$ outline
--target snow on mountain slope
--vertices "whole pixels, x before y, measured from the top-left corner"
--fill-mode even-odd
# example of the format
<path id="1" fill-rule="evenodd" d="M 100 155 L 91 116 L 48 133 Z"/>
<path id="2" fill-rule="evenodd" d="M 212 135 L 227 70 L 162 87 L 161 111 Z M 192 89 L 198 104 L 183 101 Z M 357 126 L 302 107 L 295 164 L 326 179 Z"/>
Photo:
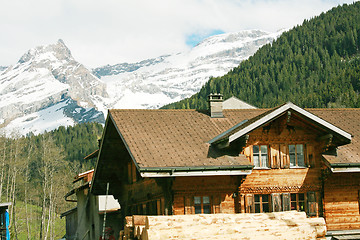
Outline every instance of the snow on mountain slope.
<path id="1" fill-rule="evenodd" d="M 223 34 L 209 37 L 189 51 L 176 54 L 168 55 L 132 64 L 126 63 L 111 66 L 109 65 L 94 69 L 93 73 L 106 83 L 108 92 L 110 97 L 103 100 L 106 107 L 117 108 L 158 108 L 166 104 L 180 100 L 189 97 L 199 91 L 202 86 L 208 81 L 210 77 L 217 77 L 223 75 L 253 54 L 263 45 L 271 42 L 279 36 L 282 32 L 270 33 L 258 30 L 249 30 L 240 32 Z"/>
<path id="2" fill-rule="evenodd" d="M 50 131 L 59 127 L 60 126 L 72 126 L 76 123 L 87 122 L 89 121 L 104 122 L 104 118 L 102 112 L 97 111 L 93 108 L 84 108 L 77 105 L 75 101 L 70 98 L 62 100 L 59 102 L 46 108 L 30 114 L 17 118 L 12 121 L 4 128 L 5 132 L 9 134 L 13 133 L 16 134 L 25 135 L 30 132 L 35 134 L 39 134 L 45 131 Z"/>
<path id="3" fill-rule="evenodd" d="M 79 122 L 96 121 L 104 123 L 104 116 L 109 108 L 158 108 L 164 105 L 190 96 L 198 92 L 209 78 L 223 75 L 253 54 L 263 45 L 271 42 L 283 32 L 271 33 L 255 30 L 249 30 L 240 32 L 217 35 L 206 39 L 189 51 L 149 59 L 136 63 L 126 63 L 96 68 L 91 72 L 73 58 L 70 51 L 61 39 L 55 44 L 33 48 L 23 55 L 16 65 L 0 69 L 0 125 L 8 133 L 14 131 L 23 134 L 30 132 L 38 133 L 54 129 L 61 125 L 72 125 Z"/>
<path id="4" fill-rule="evenodd" d="M 77 102 L 82 107 L 95 107 L 94 99 L 101 97 L 108 97 L 106 90 L 106 85 L 81 64 L 75 61 L 71 54 L 70 50 L 66 47 L 63 41 L 60 40 L 55 44 L 37 47 L 30 50 L 20 58 L 17 64 L 9 67 L 5 70 L 0 72 L 0 124 L 4 126 L 8 125 L 8 129 L 15 127 L 15 123 L 9 124 L 12 120 L 17 119 L 16 123 L 21 126 L 18 117 L 26 119 L 33 113 L 40 114 L 40 111 L 59 103 L 69 98 Z M 47 128 L 43 125 L 38 122 L 37 127 L 41 132 Z M 24 123 L 29 129 L 33 129 Z M 70 116 L 74 121 L 74 116 Z"/>

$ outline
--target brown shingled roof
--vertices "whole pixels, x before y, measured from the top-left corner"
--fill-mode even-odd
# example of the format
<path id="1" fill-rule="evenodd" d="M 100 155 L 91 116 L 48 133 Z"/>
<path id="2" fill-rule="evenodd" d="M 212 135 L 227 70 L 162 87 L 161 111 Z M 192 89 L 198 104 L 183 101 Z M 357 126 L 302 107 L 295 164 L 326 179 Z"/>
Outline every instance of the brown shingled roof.
<path id="1" fill-rule="evenodd" d="M 239 109 L 235 110 L 224 110 L 224 118 L 212 118 L 204 112 L 195 110 L 110 110 L 109 113 L 114 122 L 126 143 L 131 154 L 140 168 L 179 167 L 229 166 L 249 165 L 250 163 L 243 157 L 212 157 L 209 153 L 209 145 L 207 142 L 216 136 L 244 120 L 252 119 L 268 111 L 270 109 Z M 336 126 L 344 130 L 353 134 L 352 143 L 339 148 L 339 154 L 346 151 L 353 153 L 342 156 L 340 161 L 355 162 L 359 162 L 360 144 L 358 140 L 360 133 L 360 109 L 305 109 L 308 111 Z"/>
<path id="2" fill-rule="evenodd" d="M 251 164 L 243 158 L 228 158 L 218 158 L 208 157 L 209 151 L 209 145 L 207 142 L 214 137 L 242 120 L 251 118 L 263 112 L 265 110 L 224 110 L 225 118 L 211 118 L 204 112 L 193 110 L 109 110 L 110 115 L 127 144 L 131 153 L 135 159 L 140 168 L 159 167 L 190 167 L 213 166 L 226 166 L 249 165 Z"/>
<path id="3" fill-rule="evenodd" d="M 339 127 L 345 131 L 350 132 L 353 136 L 350 144 L 345 145 L 338 148 L 337 155 L 336 157 L 326 157 L 326 159 L 331 165 L 342 164 L 360 164 L 360 108 L 350 108 L 348 109 L 306 109 L 310 112 L 333 124 L 334 125 Z"/>

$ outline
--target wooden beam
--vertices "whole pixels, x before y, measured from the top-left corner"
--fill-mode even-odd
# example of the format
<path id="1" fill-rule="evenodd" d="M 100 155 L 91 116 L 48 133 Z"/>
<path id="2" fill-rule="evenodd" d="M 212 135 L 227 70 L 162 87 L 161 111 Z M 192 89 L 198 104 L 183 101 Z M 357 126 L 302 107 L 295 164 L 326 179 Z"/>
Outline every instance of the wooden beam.
<path id="1" fill-rule="evenodd" d="M 331 138 L 332 140 L 333 136 L 332 134 L 327 134 L 322 136 L 321 136 L 317 138 L 317 141 L 322 141 L 327 140 Z"/>

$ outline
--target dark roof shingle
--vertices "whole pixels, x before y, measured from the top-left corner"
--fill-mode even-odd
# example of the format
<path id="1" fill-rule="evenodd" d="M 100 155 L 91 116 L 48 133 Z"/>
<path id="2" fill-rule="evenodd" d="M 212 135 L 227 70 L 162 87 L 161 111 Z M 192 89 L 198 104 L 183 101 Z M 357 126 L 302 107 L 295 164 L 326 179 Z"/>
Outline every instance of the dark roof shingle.
<path id="1" fill-rule="evenodd" d="M 270 109 L 238 109 L 236 110 L 224 110 L 224 118 L 212 118 L 203 111 L 191 110 L 109 110 L 110 115 L 118 129 L 121 133 L 137 163 L 140 168 L 163 167 L 189 167 L 212 166 L 232 166 L 250 164 L 241 157 L 210 157 L 208 141 L 237 124 L 245 120 L 252 119 L 263 114 Z M 341 161 L 359 162 L 360 145 L 358 140 L 360 133 L 360 109 L 305 109 L 308 111 L 336 126 L 344 130 L 353 134 L 352 143 L 339 148 L 339 157 L 344 152 L 350 152 L 353 154 L 345 154 Z"/>

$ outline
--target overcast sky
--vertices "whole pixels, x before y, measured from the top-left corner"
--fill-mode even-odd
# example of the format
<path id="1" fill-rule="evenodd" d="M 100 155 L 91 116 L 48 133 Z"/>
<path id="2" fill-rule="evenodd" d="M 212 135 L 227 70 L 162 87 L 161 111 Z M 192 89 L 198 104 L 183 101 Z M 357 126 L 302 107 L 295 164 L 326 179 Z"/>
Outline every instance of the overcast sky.
<path id="1" fill-rule="evenodd" d="M 15 63 L 28 49 L 41 45 L 54 43 L 61 38 L 70 49 L 75 59 L 89 67 L 93 67 L 124 62 L 133 62 L 170 53 L 180 52 L 189 48 L 198 41 L 211 34 L 226 32 L 233 32 L 250 29 L 258 29 L 272 32 L 285 28 L 289 28 L 302 23 L 304 19 L 308 19 L 343 3 L 350 3 L 354 1 L 336 0 L 0 0 L 0 66 L 7 66 Z"/>

